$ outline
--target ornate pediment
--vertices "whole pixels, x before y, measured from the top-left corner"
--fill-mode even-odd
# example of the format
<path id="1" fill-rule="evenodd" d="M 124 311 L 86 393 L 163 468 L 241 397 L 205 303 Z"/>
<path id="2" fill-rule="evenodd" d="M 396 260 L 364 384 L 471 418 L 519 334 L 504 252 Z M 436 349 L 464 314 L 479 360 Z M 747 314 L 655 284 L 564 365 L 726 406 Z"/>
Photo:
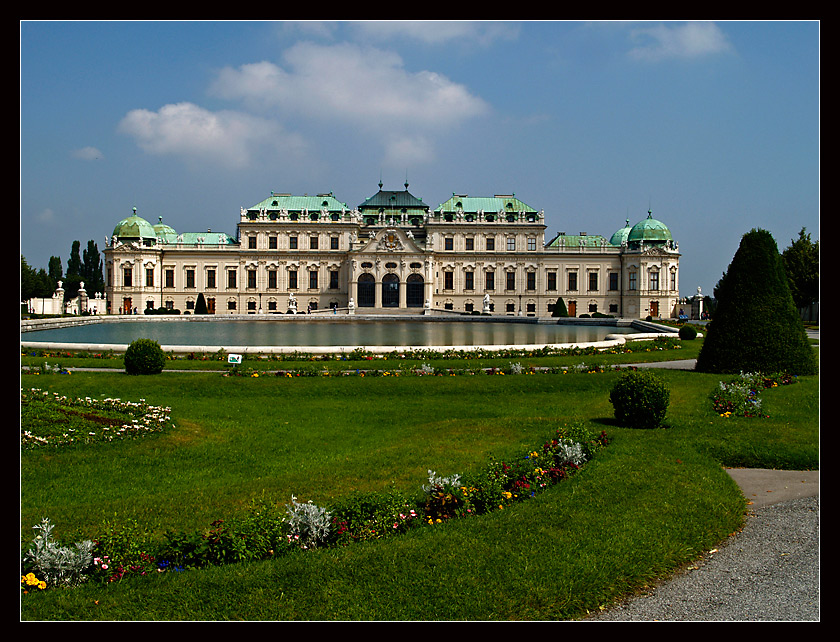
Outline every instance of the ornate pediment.
<path id="1" fill-rule="evenodd" d="M 386 228 L 375 233 L 371 232 L 369 240 L 362 250 L 363 252 L 392 253 L 400 253 L 404 252 L 413 253 L 420 251 L 413 239 L 400 229 L 394 228 Z"/>

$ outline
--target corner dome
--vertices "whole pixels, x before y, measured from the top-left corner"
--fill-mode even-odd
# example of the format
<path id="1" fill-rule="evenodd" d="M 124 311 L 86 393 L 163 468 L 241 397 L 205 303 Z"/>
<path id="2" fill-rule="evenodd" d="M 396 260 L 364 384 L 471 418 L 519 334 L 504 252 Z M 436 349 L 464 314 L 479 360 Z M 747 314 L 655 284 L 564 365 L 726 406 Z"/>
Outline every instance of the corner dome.
<path id="1" fill-rule="evenodd" d="M 616 231 L 611 237 L 609 241 L 611 245 L 616 246 L 622 246 L 628 239 L 629 234 L 631 230 L 629 223 L 629 219 L 626 219 L 624 227 Z"/>
<path id="2" fill-rule="evenodd" d="M 153 226 L 147 221 L 136 214 L 136 208 L 134 208 L 132 216 L 124 219 L 118 223 L 114 229 L 112 236 L 122 239 L 155 239 L 157 235 Z"/>
<path id="3" fill-rule="evenodd" d="M 652 218 L 652 214 L 649 210 L 647 218 L 634 225 L 630 230 L 627 237 L 628 244 L 637 244 L 641 242 L 655 244 L 661 244 L 669 242 L 673 240 L 669 229 L 662 222 Z"/>

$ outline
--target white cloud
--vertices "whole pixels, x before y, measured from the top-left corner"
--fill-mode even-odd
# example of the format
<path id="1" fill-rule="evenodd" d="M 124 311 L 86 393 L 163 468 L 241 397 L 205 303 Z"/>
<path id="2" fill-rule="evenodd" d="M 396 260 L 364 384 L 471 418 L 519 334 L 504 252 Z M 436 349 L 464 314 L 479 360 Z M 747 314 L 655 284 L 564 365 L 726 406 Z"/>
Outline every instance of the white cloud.
<path id="1" fill-rule="evenodd" d="M 426 44 L 434 45 L 447 43 L 484 46 L 503 40 L 514 40 L 519 34 L 520 27 L 514 23 L 490 21 L 363 21 L 350 23 L 363 37 L 384 40 L 401 40 L 408 38 Z"/>
<path id="2" fill-rule="evenodd" d="M 656 61 L 665 59 L 680 58 L 686 59 L 732 51 L 732 47 L 726 36 L 716 24 L 709 22 L 693 22 L 676 26 L 663 24 L 650 27 L 636 28 L 631 31 L 631 38 L 641 44 L 630 51 L 630 56 L 638 60 Z"/>
<path id="3" fill-rule="evenodd" d="M 72 157 L 84 160 L 98 160 L 104 157 L 101 151 L 94 147 L 88 146 L 72 151 Z"/>
<path id="4" fill-rule="evenodd" d="M 45 208 L 35 214 L 36 220 L 41 223 L 53 223 L 57 218 L 53 209 L 49 208 Z"/>
<path id="5" fill-rule="evenodd" d="M 397 54 L 379 49 L 361 47 L 350 44 L 323 46 L 310 43 L 300 43 L 290 48 L 284 56 L 285 68 L 269 62 L 261 62 L 221 70 L 211 92 L 221 97 L 245 101 L 286 114 L 295 114 L 348 123 L 374 130 L 397 126 L 434 130 L 440 127 L 449 127 L 485 113 L 488 109 L 484 101 L 470 93 L 467 88 L 431 71 L 408 72 Z"/>
<path id="6" fill-rule="evenodd" d="M 191 103 L 184 102 L 162 106 L 156 113 L 142 108 L 130 111 L 119 124 L 119 131 L 133 137 L 141 148 L 151 154 L 177 156 L 190 159 L 208 161 L 232 168 L 241 168 L 249 165 L 254 154 L 261 150 L 274 148 L 278 153 L 301 152 L 305 145 L 299 136 L 286 133 L 276 122 L 233 111 L 212 112 Z"/>

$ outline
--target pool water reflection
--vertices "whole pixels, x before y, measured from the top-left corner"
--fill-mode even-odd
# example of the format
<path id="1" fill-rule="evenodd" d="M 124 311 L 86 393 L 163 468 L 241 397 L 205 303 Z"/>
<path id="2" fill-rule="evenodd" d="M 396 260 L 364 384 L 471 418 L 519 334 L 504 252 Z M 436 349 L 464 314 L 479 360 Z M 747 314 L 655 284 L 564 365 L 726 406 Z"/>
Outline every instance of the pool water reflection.
<path id="1" fill-rule="evenodd" d="M 268 346 L 303 347 L 307 346 L 330 347 L 394 346 L 411 347 L 438 346 L 488 346 L 566 344 L 603 341 L 607 334 L 626 334 L 636 332 L 633 328 L 613 325 L 567 325 L 532 323 L 471 321 L 363 321 L 333 321 L 319 319 L 314 321 L 218 320 L 196 322 L 156 320 L 152 322 L 109 322 L 28 332 L 21 335 L 22 341 L 56 343 L 126 345 L 139 338 L 149 338 L 165 346 L 253 347 Z"/>

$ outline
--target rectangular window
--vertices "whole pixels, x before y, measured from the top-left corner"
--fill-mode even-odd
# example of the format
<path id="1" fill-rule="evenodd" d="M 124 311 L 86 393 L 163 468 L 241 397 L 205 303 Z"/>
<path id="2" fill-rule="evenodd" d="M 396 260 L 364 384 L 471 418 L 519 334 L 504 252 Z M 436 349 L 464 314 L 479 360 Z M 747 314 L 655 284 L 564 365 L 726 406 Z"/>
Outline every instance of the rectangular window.
<path id="1" fill-rule="evenodd" d="M 330 240 L 330 249 L 333 250 L 338 250 L 339 248 L 339 238 L 337 237 L 331 237 Z"/>
<path id="2" fill-rule="evenodd" d="M 132 287 L 132 268 L 128 267 L 123 269 L 123 287 Z"/>
<path id="3" fill-rule="evenodd" d="M 609 275 L 609 289 L 612 291 L 618 290 L 618 273 L 612 271 Z"/>
<path id="4" fill-rule="evenodd" d="M 670 288 L 673 292 L 677 290 L 676 281 L 676 272 L 672 271 L 670 274 L 670 278 L 671 282 Z"/>
<path id="5" fill-rule="evenodd" d="M 207 288 L 216 288 L 216 269 L 207 269 Z"/>
<path id="6" fill-rule="evenodd" d="M 292 249 L 297 249 L 298 247 L 298 240 L 297 236 L 290 236 L 289 239 L 289 248 Z"/>
<path id="7" fill-rule="evenodd" d="M 296 270 L 289 270 L 289 289 L 298 289 L 298 274 Z"/>
<path id="8" fill-rule="evenodd" d="M 454 276 L 452 271 L 444 271 L 444 290 L 452 290 L 454 287 Z"/>
<path id="9" fill-rule="evenodd" d="M 232 300 L 227 302 L 227 309 L 230 310 L 236 310 L 236 301 Z"/>
<path id="10" fill-rule="evenodd" d="M 195 288 L 195 270 L 189 268 L 186 272 L 186 288 Z"/>
<path id="11" fill-rule="evenodd" d="M 568 272 L 568 291 L 577 291 L 578 287 L 577 282 L 577 272 Z"/>
<path id="12" fill-rule="evenodd" d="M 471 271 L 466 271 L 465 274 L 465 286 L 464 286 L 466 290 L 474 290 L 474 273 Z"/>
<path id="13" fill-rule="evenodd" d="M 251 289 L 255 289 L 256 285 L 257 275 L 256 270 L 248 270 L 247 276 L 248 282 L 247 288 Z"/>
<path id="14" fill-rule="evenodd" d="M 450 237 L 448 237 L 444 239 L 445 245 L 444 249 L 448 251 L 449 251 L 453 250 L 454 244 L 454 239 Z"/>
<path id="15" fill-rule="evenodd" d="M 494 291 L 495 289 L 495 271 L 489 271 L 485 273 L 485 290 Z"/>
<path id="16" fill-rule="evenodd" d="M 273 235 L 269 237 L 269 249 L 277 249 L 278 245 L 277 244 L 277 237 Z"/>
<path id="17" fill-rule="evenodd" d="M 516 240 L 514 237 L 510 237 L 508 238 L 507 239 L 507 251 L 511 252 L 516 250 Z"/>
<path id="18" fill-rule="evenodd" d="M 310 239 L 310 249 L 314 249 L 312 250 L 318 249 L 319 245 L 319 238 L 316 236 L 311 236 Z"/>
<path id="19" fill-rule="evenodd" d="M 486 240 L 485 245 L 487 251 L 494 251 L 495 249 L 495 238 L 488 237 Z"/>
<path id="20" fill-rule="evenodd" d="M 277 289 L 277 270 L 269 270 L 268 273 L 268 289 Z"/>
<path id="21" fill-rule="evenodd" d="M 165 287 L 170 288 L 174 288 L 174 270 L 168 268 L 165 272 Z"/>
<path id="22" fill-rule="evenodd" d="M 589 291 L 598 291 L 598 272 L 589 272 Z"/>
<path id="23" fill-rule="evenodd" d="M 235 269 L 229 269 L 227 274 L 228 276 L 228 288 L 236 288 L 237 278 L 236 279 L 237 274 Z"/>
<path id="24" fill-rule="evenodd" d="M 659 272 L 650 272 L 650 289 L 659 291 Z"/>
<path id="25" fill-rule="evenodd" d="M 465 240 L 465 249 L 469 251 L 475 250 L 474 249 L 474 238 L 468 236 Z"/>
<path id="26" fill-rule="evenodd" d="M 634 291 L 637 289 L 637 274 L 634 272 L 630 272 L 628 279 L 628 286 L 629 290 Z"/>
<path id="27" fill-rule="evenodd" d="M 336 270 L 330 270 L 330 280 L 329 289 L 339 289 L 339 272 Z"/>
<path id="28" fill-rule="evenodd" d="M 256 249 L 257 245 L 257 241 L 256 236 L 249 236 L 248 241 L 248 248 L 251 249 Z"/>
<path id="29" fill-rule="evenodd" d="M 536 289 L 536 272 L 529 271 L 526 275 L 526 290 L 532 291 Z"/>
<path id="30" fill-rule="evenodd" d="M 556 272 L 547 272 L 546 277 L 547 275 L 547 290 L 552 291 L 557 291 L 557 276 Z"/>
<path id="31" fill-rule="evenodd" d="M 506 290 L 514 290 L 516 286 L 515 281 L 516 283 L 516 278 L 515 272 L 506 272 Z"/>
<path id="32" fill-rule="evenodd" d="M 154 287 L 154 268 L 146 268 L 146 287 Z"/>
<path id="33" fill-rule="evenodd" d="M 528 238 L 528 250 L 531 251 L 535 251 L 536 249 L 536 239 L 534 238 Z"/>
<path id="34" fill-rule="evenodd" d="M 318 289 L 318 271 L 312 269 L 309 273 L 309 289 Z"/>

